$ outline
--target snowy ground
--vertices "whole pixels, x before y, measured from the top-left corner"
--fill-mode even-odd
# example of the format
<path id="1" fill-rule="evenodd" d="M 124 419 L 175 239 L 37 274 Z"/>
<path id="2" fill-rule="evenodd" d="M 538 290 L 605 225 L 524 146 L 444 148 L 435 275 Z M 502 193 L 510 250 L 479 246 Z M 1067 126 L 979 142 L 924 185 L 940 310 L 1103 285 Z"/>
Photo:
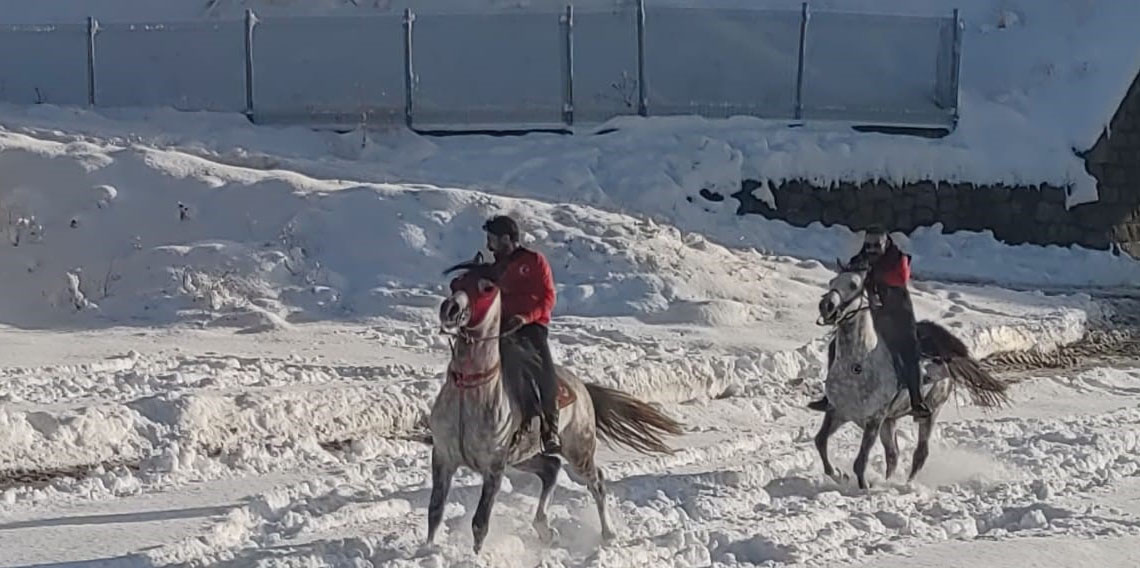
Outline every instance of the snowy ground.
<path id="1" fill-rule="evenodd" d="M 637 389 L 688 425 L 676 456 L 648 458 L 610 450 L 602 451 L 620 536 L 617 545 L 599 550 L 596 518 L 584 487 L 563 478 L 550 512 L 560 540 L 544 550 L 528 527 L 537 485 L 523 475 L 512 476 L 496 510 L 489 548 L 478 561 L 469 552 L 475 477 L 461 473 L 438 549 L 422 549 L 428 448 L 399 439 L 437 387 L 442 353 L 417 354 L 375 345 L 375 333 L 360 326 L 306 324 L 291 330 L 242 337 L 214 331 L 147 332 L 118 329 L 102 331 L 93 345 L 84 333 L 42 332 L 5 372 L 4 445 L 7 466 L 40 471 L 83 464 L 128 464 L 98 469 L 84 478 L 3 484 L 0 527 L 1 566 L 18 566 L 108 560 L 108 565 L 319 565 L 434 566 L 447 565 L 688 566 L 774 562 L 780 565 L 893 562 L 895 556 L 912 555 L 919 566 L 955 566 L 962 555 L 1047 558 L 1050 566 L 1079 566 L 1095 555 L 1107 566 L 1125 566 L 1140 538 L 1138 472 L 1140 369 L 1096 368 L 1074 374 L 1034 375 L 1014 388 L 1015 407 L 990 417 L 967 407 L 948 406 L 932 460 L 915 485 L 882 481 L 868 494 L 823 478 L 810 441 L 819 417 L 799 407 L 817 389 L 819 346 L 767 353 L 756 345 L 751 362 L 728 348 L 660 333 L 653 339 L 617 324 L 600 327 L 565 320 L 556 335 L 562 357 L 607 383 L 634 385 L 669 384 L 673 389 Z M 681 391 L 682 385 L 713 380 L 679 364 L 656 368 L 646 351 L 668 360 L 670 352 L 720 370 L 732 385 L 713 395 Z M 649 365 L 585 365 L 604 345 L 608 358 L 647 358 Z M 845 467 L 854 455 L 855 432 L 845 429 L 833 453 Z M 989 321 L 1021 328 L 1024 318 L 991 315 Z M 765 369 L 744 366 L 766 360 L 780 363 Z M 993 302 L 986 310 L 1012 310 L 1008 304 Z M 980 302 L 981 289 L 959 290 Z M 905 428 L 904 456 L 914 433 Z M 5 332 L 5 342 L 29 332 Z M 1050 310 L 1035 309 L 1025 314 L 1036 318 Z M 986 319 L 974 311 L 961 319 Z M 881 456 L 872 465 L 881 476 Z"/>
<path id="2" fill-rule="evenodd" d="M 967 1 L 968 41 L 1011 56 L 1004 80 L 967 66 L 965 100 L 979 120 L 1002 111 L 990 130 L 962 132 L 1006 149 L 991 154 L 959 137 L 932 143 L 829 131 L 773 131 L 751 121 L 635 120 L 604 136 L 425 139 L 400 131 L 313 132 L 302 128 L 255 128 L 239 117 L 148 111 L 92 112 L 44 107 L 0 109 L 0 229 L 9 244 L 0 248 L 0 346 L 0 565 L 447 566 L 865 565 L 870 566 L 1127 566 L 1140 548 L 1140 362 L 1018 375 L 1013 408 L 989 415 L 955 405 L 946 409 L 932 459 L 915 484 L 880 480 L 867 494 L 823 479 L 810 439 L 820 418 L 802 406 L 819 392 L 824 331 L 814 325 L 815 305 L 832 271 L 822 263 L 852 253 L 857 236 L 842 228 L 798 227 L 735 214 L 735 201 L 701 198 L 701 190 L 728 196 L 743 180 L 817 173 L 829 179 L 945 173 L 1040 183 L 1085 174 L 1068 149 L 1095 136 L 1132 50 L 1103 57 L 1076 33 L 1054 34 L 1061 25 L 1125 25 L 1134 8 L 1121 3 L 1046 3 L 1037 20 L 1010 2 Z M 591 381 L 618 387 L 658 404 L 687 425 L 675 456 L 648 458 L 608 449 L 602 452 L 620 539 L 600 550 L 594 509 L 581 485 L 563 478 L 550 513 L 560 536 L 550 549 L 540 547 L 529 526 L 537 484 L 514 475 L 501 494 L 484 557 L 469 553 L 475 478 L 461 474 L 438 548 L 423 548 L 428 448 L 407 439 L 440 386 L 446 352 L 432 320 L 444 287 L 439 270 L 476 252 L 483 218 L 502 211 L 520 215 L 534 244 L 550 257 L 560 288 L 552 341 L 556 357 Z M 1052 350 L 1107 319 L 1089 291 L 1130 292 L 1140 275 L 1140 264 L 1130 258 L 1076 248 L 1004 246 L 985 234 L 944 234 L 924 228 L 903 243 L 915 256 L 918 315 L 944 323 L 980 356 L 1003 350 Z M 14 12 L 32 19 L 78 13 L 91 4 L 23 2 Z M 1064 94 L 1085 93 L 1098 99 L 1053 124 L 1039 121 Z M 846 429 L 832 449 L 837 463 L 850 467 L 856 432 Z M 1003 42 L 1063 37 L 1029 56 Z M 219 2 L 209 16 L 238 11 L 247 3 Z M 345 8 L 332 0 L 306 6 L 318 10 Z M 144 4 L 125 0 L 114 4 L 128 13 Z M 914 432 L 903 431 L 904 466 Z M 184 2 L 188 15 L 200 16 L 200 3 Z"/>
<path id="3" fill-rule="evenodd" d="M 509 192 L 487 179 L 541 151 L 544 141 L 439 143 L 382 132 L 364 161 L 337 154 L 351 135 L 233 128 L 257 153 L 216 153 L 188 127 L 174 144 L 137 122 L 35 124 L 0 134 L 0 203 L 9 214 L 0 270 L 8 292 L 0 303 L 6 354 L 0 384 L 0 546 L 3 566 L 106 562 L 110 565 L 390 565 L 605 566 L 853 563 L 912 554 L 933 566 L 955 565 L 946 543 L 964 544 L 977 554 L 1016 554 L 1030 539 L 1072 553 L 1102 542 L 1128 546 L 1140 532 L 1134 518 L 1139 371 L 1098 369 L 1022 382 L 1012 410 L 990 416 L 950 407 L 931 464 L 914 486 L 885 481 L 868 494 L 823 480 L 809 440 L 819 418 L 801 407 L 819 391 L 823 330 L 814 326 L 815 304 L 831 271 L 817 260 L 849 253 L 854 236 L 842 229 L 802 229 L 733 214 L 731 205 L 688 201 L 687 193 L 724 174 L 723 164 L 683 146 L 663 159 L 691 172 L 649 195 L 662 169 L 617 160 L 591 174 L 604 200 L 579 201 L 559 174 L 576 165 L 552 159 Z M 422 549 L 427 448 L 408 439 L 439 386 L 445 351 L 431 319 L 442 296 L 441 268 L 475 252 L 482 218 L 504 209 L 523 216 L 530 234 L 551 259 L 561 287 L 553 340 L 556 356 L 589 380 L 619 387 L 657 403 L 687 424 L 676 456 L 649 459 L 610 449 L 602 452 L 621 540 L 600 551 L 594 511 L 581 487 L 567 478 L 557 492 L 551 516 L 561 536 L 551 549 L 540 548 L 528 525 L 536 487 L 524 477 L 513 476 L 497 507 L 490 544 L 482 559 L 471 557 L 468 529 L 474 478 L 462 474 L 438 549 Z M 1048 349 L 1075 341 L 1105 315 L 1093 298 L 1075 291 L 1049 294 L 927 280 L 915 283 L 917 310 L 958 333 L 980 357 L 998 350 Z M 1140 268 L 1128 258 L 1079 249 L 1004 247 L 986 236 L 925 233 L 909 240 L 921 274 L 1042 287 L 1128 284 Z M 625 134 L 593 149 L 599 156 L 635 150 L 649 138 Z M 834 450 L 839 463 L 850 463 L 855 433 L 846 429 Z M 368 168 L 385 168 L 414 183 L 377 183 Z M 424 150 L 415 165 L 418 175 L 394 157 Z"/>

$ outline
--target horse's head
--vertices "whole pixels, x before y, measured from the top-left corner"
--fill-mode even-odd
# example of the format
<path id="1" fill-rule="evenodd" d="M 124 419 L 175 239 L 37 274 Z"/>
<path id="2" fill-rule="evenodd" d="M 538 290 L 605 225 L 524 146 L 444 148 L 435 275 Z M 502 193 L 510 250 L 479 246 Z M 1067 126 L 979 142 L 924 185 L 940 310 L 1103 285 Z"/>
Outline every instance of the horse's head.
<path id="1" fill-rule="evenodd" d="M 838 261 L 838 274 L 828 283 L 828 290 L 822 297 L 819 304 L 819 320 L 821 324 L 833 325 L 853 309 L 857 309 L 857 301 L 863 297 L 869 268 L 864 266 L 848 266 Z"/>
<path id="2" fill-rule="evenodd" d="M 439 315 L 441 328 L 452 333 L 483 327 L 492 320 L 497 320 L 500 309 L 500 291 L 495 282 L 495 275 L 492 264 L 484 262 L 481 252 L 471 261 L 458 264 L 447 269 L 444 274 L 459 271 L 464 271 L 450 283 L 451 294 L 441 303 Z"/>

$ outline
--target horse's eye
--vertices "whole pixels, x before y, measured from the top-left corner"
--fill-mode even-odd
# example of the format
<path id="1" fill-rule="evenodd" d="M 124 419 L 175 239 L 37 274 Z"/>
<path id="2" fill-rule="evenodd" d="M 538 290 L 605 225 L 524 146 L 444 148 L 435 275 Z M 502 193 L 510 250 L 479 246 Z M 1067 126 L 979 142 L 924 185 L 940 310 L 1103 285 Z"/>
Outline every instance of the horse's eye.
<path id="1" fill-rule="evenodd" d="M 847 285 L 850 290 L 854 290 L 858 287 L 856 283 L 855 282 L 851 282 Z"/>

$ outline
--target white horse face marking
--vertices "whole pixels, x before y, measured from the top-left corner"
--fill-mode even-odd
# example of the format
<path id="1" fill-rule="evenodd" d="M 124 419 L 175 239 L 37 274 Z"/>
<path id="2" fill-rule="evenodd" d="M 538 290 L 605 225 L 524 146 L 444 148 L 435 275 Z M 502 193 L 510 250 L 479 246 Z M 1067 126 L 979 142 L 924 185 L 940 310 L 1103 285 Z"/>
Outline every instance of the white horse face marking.
<path id="1" fill-rule="evenodd" d="M 841 272 L 829 282 L 829 289 L 822 297 L 818 307 L 821 321 L 828 324 L 834 323 L 841 316 L 843 311 L 847 306 L 852 305 L 859 295 L 863 293 L 865 281 L 865 274 L 858 272 Z"/>

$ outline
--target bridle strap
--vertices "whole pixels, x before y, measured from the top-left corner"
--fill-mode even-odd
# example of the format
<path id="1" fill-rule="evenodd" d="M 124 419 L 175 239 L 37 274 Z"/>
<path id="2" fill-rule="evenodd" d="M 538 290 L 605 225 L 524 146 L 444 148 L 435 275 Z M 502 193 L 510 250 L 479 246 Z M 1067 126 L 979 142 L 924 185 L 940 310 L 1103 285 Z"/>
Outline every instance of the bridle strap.
<path id="1" fill-rule="evenodd" d="M 489 369 L 475 373 L 462 373 L 449 368 L 448 373 L 448 377 L 457 387 L 465 389 L 482 386 L 490 382 L 493 378 L 499 374 L 501 367 L 501 363 L 497 363 Z"/>
<path id="2" fill-rule="evenodd" d="M 825 327 L 830 326 L 837 327 L 849 321 L 860 313 L 869 310 L 870 306 L 866 302 L 868 298 L 868 293 L 865 282 L 859 292 L 837 307 L 837 311 L 843 314 L 831 323 L 825 323 L 821 315 L 816 321 L 816 325 Z M 865 304 L 855 309 L 848 310 L 856 301 L 865 302 Z M 828 291 L 830 294 L 833 290 Z"/>

